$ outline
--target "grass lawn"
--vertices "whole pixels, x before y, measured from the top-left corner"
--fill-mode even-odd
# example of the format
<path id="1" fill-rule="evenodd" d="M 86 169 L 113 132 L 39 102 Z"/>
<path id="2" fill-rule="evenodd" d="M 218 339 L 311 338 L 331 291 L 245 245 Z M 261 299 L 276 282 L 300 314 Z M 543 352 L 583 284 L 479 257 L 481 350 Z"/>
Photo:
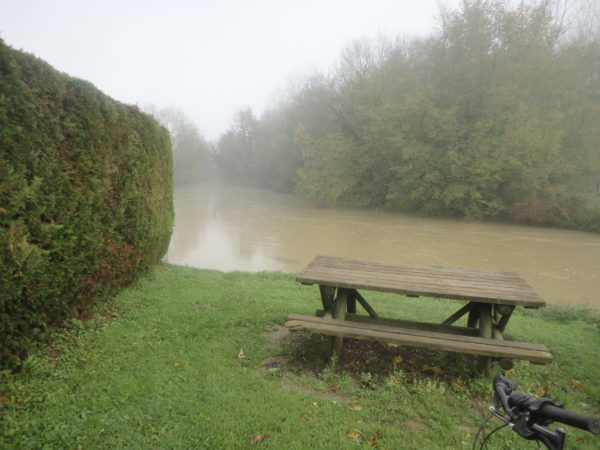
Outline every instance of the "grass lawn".
<path id="1" fill-rule="evenodd" d="M 317 287 L 297 284 L 290 273 L 227 273 L 164 265 L 105 305 L 98 314 L 70 322 L 68 330 L 56 335 L 52 344 L 30 358 L 19 374 L 3 373 L 0 379 L 0 448 L 245 448 L 250 446 L 281 449 L 380 447 L 390 449 L 470 448 L 492 393 L 490 379 L 476 376 L 469 369 L 470 358 L 442 353 L 380 353 L 390 361 L 364 361 L 364 354 L 336 366 L 314 364 L 323 339 L 315 337 L 287 345 L 270 344 L 268 335 L 286 320 L 288 313 L 313 314 L 320 304 Z M 588 415 L 600 416 L 600 312 L 559 306 L 536 310 L 517 309 L 508 327 L 520 340 L 547 344 L 556 360 L 546 367 L 519 362 L 509 377 L 520 381 L 520 389 L 564 402 L 568 409 Z M 381 315 L 427 321 L 440 321 L 456 309 L 458 303 L 370 293 L 369 301 Z M 600 437 L 567 426 L 567 448 L 600 448 Z M 535 443 L 520 440 L 515 433 L 505 429 L 492 437 L 490 448 L 535 448 Z M 287 365 L 268 365 L 265 361 L 285 361 Z M 237 358 L 241 348 L 245 357 Z"/>

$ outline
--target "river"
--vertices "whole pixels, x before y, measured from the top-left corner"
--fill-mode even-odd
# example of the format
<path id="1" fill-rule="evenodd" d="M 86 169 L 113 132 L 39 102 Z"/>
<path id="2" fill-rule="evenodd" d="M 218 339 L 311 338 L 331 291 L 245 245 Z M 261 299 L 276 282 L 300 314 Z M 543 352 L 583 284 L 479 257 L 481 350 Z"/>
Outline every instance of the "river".
<path id="1" fill-rule="evenodd" d="M 178 188 L 175 193 L 175 227 L 166 260 L 170 263 L 226 271 L 299 271 L 317 254 L 395 263 L 437 265 L 517 272 L 531 284 L 541 297 L 549 303 L 587 304 L 600 307 L 600 234 L 576 231 L 495 223 L 475 223 L 452 219 L 428 218 L 379 211 L 358 209 L 318 208 L 307 201 L 291 195 L 279 194 L 264 190 L 219 184 L 215 182 Z"/>

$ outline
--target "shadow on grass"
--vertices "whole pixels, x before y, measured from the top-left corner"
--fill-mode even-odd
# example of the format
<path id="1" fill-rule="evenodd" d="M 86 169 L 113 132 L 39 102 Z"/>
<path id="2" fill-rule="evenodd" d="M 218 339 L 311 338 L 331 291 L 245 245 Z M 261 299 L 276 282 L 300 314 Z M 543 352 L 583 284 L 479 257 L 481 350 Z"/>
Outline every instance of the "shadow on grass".
<path id="1" fill-rule="evenodd" d="M 350 377 L 362 388 L 376 388 L 386 382 L 390 376 L 400 374 L 403 381 L 409 384 L 426 378 L 450 384 L 462 384 L 478 376 L 475 368 L 476 358 L 471 355 L 415 348 L 364 340 L 344 339 L 342 353 L 334 359 L 330 358 L 329 347 L 330 337 L 304 332 L 289 333 L 283 326 L 270 333 L 267 344 L 278 349 L 279 356 L 269 358 L 262 363 L 263 369 L 269 371 L 277 370 L 297 375 L 302 375 L 322 378 L 324 373 L 329 371 Z"/>

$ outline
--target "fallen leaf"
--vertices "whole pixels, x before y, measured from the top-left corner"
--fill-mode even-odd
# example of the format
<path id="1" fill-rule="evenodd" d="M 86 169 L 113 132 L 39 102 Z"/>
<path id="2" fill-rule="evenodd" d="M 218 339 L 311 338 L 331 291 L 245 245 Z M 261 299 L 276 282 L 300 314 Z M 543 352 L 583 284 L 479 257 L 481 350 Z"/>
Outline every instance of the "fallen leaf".
<path id="1" fill-rule="evenodd" d="M 259 442 L 261 442 L 269 438 L 269 435 L 267 434 L 258 434 L 253 438 L 248 441 L 248 445 L 253 445 Z"/>
<path id="2" fill-rule="evenodd" d="M 574 388 L 579 388 L 581 387 L 583 383 L 580 381 L 575 379 L 571 379 L 571 386 Z"/>
<path id="3" fill-rule="evenodd" d="M 353 439 L 359 439 L 361 433 L 355 430 L 348 430 L 346 434 L 349 437 Z"/>
<path id="4" fill-rule="evenodd" d="M 237 359 L 241 359 L 245 358 L 245 353 L 244 355 L 243 349 L 239 349 L 241 350 L 237 353 Z"/>
<path id="5" fill-rule="evenodd" d="M 370 445 L 373 446 L 377 446 L 378 444 L 379 443 L 375 440 L 368 440 L 367 438 L 366 442 Z"/>
<path id="6" fill-rule="evenodd" d="M 176 367 L 180 367 L 181 365 L 181 363 L 177 362 L 175 362 L 174 365 Z"/>
<path id="7" fill-rule="evenodd" d="M 345 368 L 349 370 L 356 370 L 358 367 L 358 363 L 354 361 L 351 361 L 345 365 Z"/>
<path id="8" fill-rule="evenodd" d="M 442 369 L 440 367 L 427 364 L 424 364 L 421 369 L 422 371 L 435 374 L 437 375 L 441 375 L 444 373 Z"/>
<path id="9" fill-rule="evenodd" d="M 339 387 L 340 386 L 336 383 L 332 383 L 329 387 L 331 391 L 337 391 Z"/>
<path id="10" fill-rule="evenodd" d="M 437 366 L 432 366 L 431 369 L 431 371 L 435 374 L 439 376 L 444 374 L 443 368 L 442 370 L 441 367 Z"/>
<path id="11" fill-rule="evenodd" d="M 352 411 L 361 411 L 362 409 L 362 407 L 358 405 L 354 406 L 350 408 Z"/>
<path id="12" fill-rule="evenodd" d="M 466 388 L 466 383 L 461 380 L 452 379 L 451 382 L 457 386 L 461 387 L 462 388 Z"/>
<path id="13" fill-rule="evenodd" d="M 396 356 L 393 358 L 393 362 L 396 364 L 402 363 L 403 362 L 403 358 L 400 356 Z"/>
<path id="14" fill-rule="evenodd" d="M 538 396 L 544 397 L 548 393 L 548 389 L 545 387 L 539 387 L 537 391 Z"/>

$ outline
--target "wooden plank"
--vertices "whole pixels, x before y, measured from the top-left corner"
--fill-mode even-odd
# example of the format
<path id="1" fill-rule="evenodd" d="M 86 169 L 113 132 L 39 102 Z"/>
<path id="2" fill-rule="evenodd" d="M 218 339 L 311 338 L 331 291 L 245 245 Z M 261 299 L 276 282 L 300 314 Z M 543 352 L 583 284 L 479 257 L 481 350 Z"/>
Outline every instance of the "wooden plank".
<path id="1" fill-rule="evenodd" d="M 400 280 L 381 280 L 376 282 L 356 276 L 352 277 L 326 277 L 313 277 L 312 284 L 322 284 L 339 287 L 344 287 L 354 289 L 362 289 L 403 294 L 415 297 L 423 296 L 460 299 L 502 304 L 518 304 L 523 306 L 536 307 L 544 306 L 545 302 L 531 294 L 521 291 L 509 291 L 498 289 L 485 289 L 481 286 L 477 287 L 461 285 L 451 281 L 434 284 L 416 283 Z"/>
<path id="2" fill-rule="evenodd" d="M 545 306 L 545 302 L 541 299 L 528 283 L 516 274 L 509 272 L 498 272 L 434 266 L 395 265 L 366 261 L 351 260 L 340 258 L 318 256 L 296 277 L 299 282 L 313 284 L 320 284 L 357 289 L 366 289 L 385 292 L 393 292 L 401 294 L 456 299 L 472 300 L 488 303 L 521 305 L 531 307 Z"/>
<path id="3" fill-rule="evenodd" d="M 337 271 L 346 272 L 355 272 L 359 274 L 370 274 L 373 276 L 402 275 L 425 278 L 446 278 L 463 280 L 463 282 L 473 281 L 479 283 L 483 282 L 498 283 L 512 283 L 522 280 L 516 273 L 485 271 L 470 269 L 454 268 L 435 266 L 399 265 L 384 264 L 375 262 L 350 260 L 339 258 L 317 256 L 304 270 L 309 272 L 313 270 L 320 274 L 322 271 L 334 273 Z"/>
<path id="4" fill-rule="evenodd" d="M 459 288 L 463 291 L 474 291 L 475 294 L 479 292 L 485 293 L 492 292 L 505 296 L 517 296 L 534 300 L 537 296 L 530 286 L 515 282 L 510 283 L 504 282 L 487 283 L 483 280 L 478 281 L 472 280 L 462 280 L 458 278 L 443 278 L 431 276 L 425 277 L 412 277 L 406 274 L 401 274 L 381 276 L 376 276 L 372 274 L 344 272 L 320 271 L 312 274 L 304 272 L 302 274 L 304 280 L 312 276 L 312 284 L 327 284 L 331 281 L 338 281 L 369 285 L 386 285 L 392 288 L 415 289 L 428 290 L 441 288 Z"/>
<path id="5" fill-rule="evenodd" d="M 454 277 L 457 274 L 463 274 L 467 276 L 472 275 L 476 277 L 483 275 L 489 276 L 495 278 L 512 278 L 517 274 L 513 272 L 492 271 L 477 269 L 470 269 L 455 267 L 427 265 L 403 265 L 363 260 L 359 260 L 336 257 L 328 256 L 316 256 L 308 266 L 316 266 L 323 265 L 329 267 L 343 267 L 341 268 L 356 267 L 361 271 L 365 269 L 372 270 L 381 273 L 388 271 L 395 272 L 399 269 L 408 267 L 415 271 L 421 270 L 428 272 L 432 269 L 439 273 L 447 272 L 453 274 Z"/>
<path id="6" fill-rule="evenodd" d="M 364 315 L 346 314 L 345 320 L 350 321 L 372 324 L 380 324 L 399 328 L 418 329 L 416 330 L 430 331 L 449 334 L 454 334 L 472 336 L 478 336 L 478 329 L 457 326 L 443 325 L 424 322 L 417 322 L 397 319 L 381 318 L 375 319 Z"/>
<path id="7" fill-rule="evenodd" d="M 379 317 L 375 318 L 358 314 L 346 313 L 344 320 L 369 324 L 377 324 L 390 326 L 398 328 L 404 328 L 438 332 L 449 334 L 455 334 L 467 336 L 478 336 L 478 330 L 475 328 L 471 328 L 453 325 L 447 325 L 424 322 L 419 322 L 399 319 L 383 318 Z M 325 317 L 325 311 L 321 309 L 315 310 L 315 316 L 320 318 Z M 305 316 L 293 315 L 288 316 L 298 318 Z"/>
<path id="8" fill-rule="evenodd" d="M 408 265 L 398 266 L 390 266 L 390 270 L 380 271 L 373 270 L 373 268 L 368 266 L 344 267 L 337 265 L 322 265 L 314 266 L 308 265 L 304 274 L 313 272 L 318 276 L 324 273 L 334 274 L 347 274 L 364 276 L 374 280 L 395 277 L 404 277 L 407 281 L 411 281 L 419 283 L 440 280 L 444 281 L 451 280 L 456 280 L 465 285 L 472 283 L 479 285 L 490 285 L 496 287 L 500 286 L 506 289 L 520 289 L 524 286 L 528 286 L 525 281 L 516 274 L 510 276 L 496 277 L 479 272 L 472 274 L 467 273 L 464 268 L 462 272 L 447 272 L 435 267 L 430 267 L 426 270 L 422 269 L 416 269 L 412 266 Z"/>
<path id="9" fill-rule="evenodd" d="M 383 324 L 368 322 L 359 322 L 338 320 L 334 320 L 329 318 L 291 314 L 287 317 L 289 321 L 313 322 L 327 325 L 329 324 L 345 326 L 350 328 L 365 329 L 391 333 L 398 332 L 411 335 L 429 338 L 437 338 L 452 341 L 456 341 L 468 343 L 475 343 L 488 342 L 502 347 L 511 348 L 520 348 L 539 351 L 548 351 L 547 347 L 541 344 L 524 343 L 520 342 L 504 340 L 505 341 L 497 341 L 493 339 L 456 334 L 451 334 L 419 329 L 402 328 Z"/>
<path id="10" fill-rule="evenodd" d="M 372 276 L 395 276 L 400 275 L 411 276 L 417 278 L 446 278 L 462 280 L 464 282 L 474 281 L 478 283 L 487 282 L 495 284 L 500 283 L 513 283 L 521 278 L 515 273 L 506 272 L 504 273 L 469 269 L 434 266 L 398 265 L 394 265 L 363 261 L 359 264 L 351 260 L 346 260 L 339 258 L 332 260 L 328 258 L 325 260 L 315 259 L 306 268 L 307 271 L 314 270 L 319 273 L 325 270 L 332 273 L 338 272 L 355 272 L 361 274 L 369 274 Z"/>
<path id="11" fill-rule="evenodd" d="M 321 334 L 365 340 L 375 340 L 409 346 L 413 346 L 438 350 L 451 351 L 500 358 L 510 358 L 523 359 L 544 364 L 552 360 L 550 353 L 538 350 L 504 347 L 497 345 L 495 339 L 483 340 L 492 342 L 464 342 L 431 337 L 417 336 L 398 331 L 394 332 L 387 332 L 373 329 L 355 328 L 345 325 L 351 322 L 331 323 L 320 323 L 296 320 L 290 320 L 285 325 L 294 331 L 302 329 Z"/>
<path id="12" fill-rule="evenodd" d="M 343 280 L 355 283 L 361 283 L 371 285 L 388 285 L 392 287 L 397 287 L 401 284 L 402 288 L 408 288 L 428 290 L 440 288 L 459 288 L 463 291 L 473 291 L 473 294 L 494 292 L 506 296 L 516 296 L 537 299 L 537 294 L 524 280 L 517 278 L 501 281 L 491 281 L 484 278 L 466 280 L 458 277 L 440 276 L 434 272 L 420 276 L 415 276 L 406 271 L 393 274 L 368 273 L 364 271 L 334 270 L 328 268 L 317 271 L 307 271 L 300 273 L 304 280 L 311 278 L 313 283 L 326 284 L 330 281 Z"/>
<path id="13" fill-rule="evenodd" d="M 429 286 L 404 284 L 401 288 L 398 284 L 385 284 L 381 283 L 375 284 L 358 280 L 351 281 L 347 280 L 330 278 L 330 279 L 314 280 L 314 284 L 322 283 L 342 287 L 354 289 L 363 289 L 384 292 L 396 293 L 414 297 L 426 296 L 430 297 L 473 301 L 498 304 L 517 305 L 534 308 L 545 306 L 544 300 L 536 300 L 522 296 L 512 295 L 499 292 L 463 289 L 458 287 L 442 286 Z"/>

